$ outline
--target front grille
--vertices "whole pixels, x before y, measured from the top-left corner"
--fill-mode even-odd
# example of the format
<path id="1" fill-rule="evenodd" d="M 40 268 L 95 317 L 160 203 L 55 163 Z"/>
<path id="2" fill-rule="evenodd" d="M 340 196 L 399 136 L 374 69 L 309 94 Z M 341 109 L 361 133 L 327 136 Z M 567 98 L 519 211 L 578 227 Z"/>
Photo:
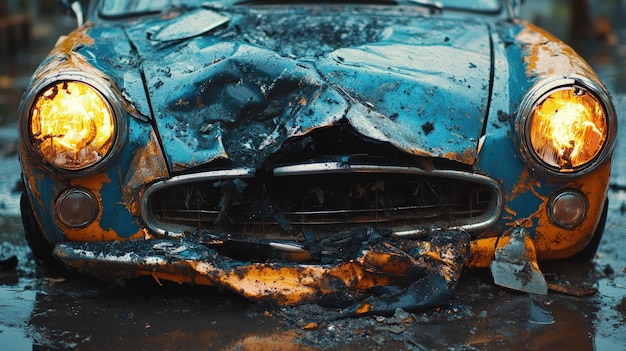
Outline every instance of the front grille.
<path id="1" fill-rule="evenodd" d="M 236 237 L 279 239 L 291 239 L 305 232 L 317 236 L 335 233 L 363 224 L 393 231 L 398 235 L 412 236 L 435 229 L 448 228 L 462 228 L 471 232 L 486 228 L 494 222 L 499 214 L 501 194 L 497 183 L 486 177 L 458 171 L 426 171 L 419 168 L 400 166 L 355 165 L 338 162 L 324 162 L 274 168 L 271 175 L 263 176 L 247 170 L 215 171 L 176 177 L 153 185 L 146 190 L 142 202 L 142 213 L 144 221 L 152 232 L 162 235 L 178 235 L 184 232 L 214 230 Z"/>

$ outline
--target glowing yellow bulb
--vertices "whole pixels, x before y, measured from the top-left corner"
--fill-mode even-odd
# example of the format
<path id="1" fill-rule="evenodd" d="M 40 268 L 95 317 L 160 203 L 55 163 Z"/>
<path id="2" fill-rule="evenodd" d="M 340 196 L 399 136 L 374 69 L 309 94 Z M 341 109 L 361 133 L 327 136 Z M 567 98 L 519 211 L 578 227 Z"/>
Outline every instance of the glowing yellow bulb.
<path id="1" fill-rule="evenodd" d="M 56 166 L 64 169 L 75 170 L 86 168 L 98 162 L 109 152 L 113 144 L 115 133 L 114 118 L 108 104 L 98 92 L 90 86 L 81 82 L 63 81 L 50 86 L 38 95 L 31 109 L 31 138 L 44 160 Z"/>
<path id="2" fill-rule="evenodd" d="M 569 88 L 553 92 L 536 106 L 530 118 L 530 140 L 535 153 L 546 163 L 565 171 L 574 169 L 584 165 L 594 159 L 601 151 L 606 141 L 607 135 L 607 121 L 603 107 L 595 97 L 589 93 L 576 88 Z"/>

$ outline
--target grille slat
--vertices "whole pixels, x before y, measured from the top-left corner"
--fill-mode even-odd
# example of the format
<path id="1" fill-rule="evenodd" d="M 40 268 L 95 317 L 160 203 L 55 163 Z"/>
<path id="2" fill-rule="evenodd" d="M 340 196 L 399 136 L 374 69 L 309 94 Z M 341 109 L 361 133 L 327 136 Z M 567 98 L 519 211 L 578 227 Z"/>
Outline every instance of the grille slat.
<path id="1" fill-rule="evenodd" d="M 173 178 L 163 183 L 151 186 L 144 194 L 142 213 L 149 228 L 156 232 L 171 235 L 182 228 L 195 231 L 215 230 L 242 237 L 291 238 L 306 231 L 319 235 L 335 233 L 358 225 L 367 224 L 410 235 L 412 227 L 417 234 L 424 228 L 462 227 L 470 231 L 487 228 L 498 217 L 502 197 L 497 183 L 486 177 L 458 171 L 427 171 L 417 168 L 397 166 L 350 165 L 341 163 L 289 166 L 275 170 L 273 175 L 264 177 L 254 176 L 248 172 L 232 172 L 225 176 L 210 172 L 193 176 L 188 175 L 180 179 Z"/>

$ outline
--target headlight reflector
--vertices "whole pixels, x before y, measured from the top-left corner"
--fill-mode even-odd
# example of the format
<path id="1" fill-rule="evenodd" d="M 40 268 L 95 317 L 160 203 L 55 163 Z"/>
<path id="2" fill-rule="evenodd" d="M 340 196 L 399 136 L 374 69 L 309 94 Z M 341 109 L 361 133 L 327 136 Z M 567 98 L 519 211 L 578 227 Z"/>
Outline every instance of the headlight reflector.
<path id="1" fill-rule="evenodd" d="M 109 153 L 114 144 L 116 132 L 115 118 L 112 108 L 103 96 L 90 85 L 76 81 L 61 81 L 50 85 L 44 89 L 36 96 L 30 109 L 29 132 L 31 142 L 35 149 L 46 163 L 65 170 L 79 170 L 87 168 L 97 163 Z"/>
<path id="2" fill-rule="evenodd" d="M 591 171 L 601 164 L 611 155 L 615 142 L 617 123 L 615 111 L 608 93 L 603 86 L 585 77 L 562 77 L 554 76 L 537 82 L 526 95 L 519 108 L 519 115 L 516 121 L 516 128 L 520 148 L 524 158 L 534 170 L 563 175 L 580 175 Z"/>
<path id="3" fill-rule="evenodd" d="M 87 190 L 79 188 L 72 188 L 63 192 L 56 201 L 56 211 L 61 222 L 68 227 L 73 228 L 81 228 L 88 225 L 94 221 L 98 212 L 98 203 L 94 195 Z"/>
<path id="4" fill-rule="evenodd" d="M 600 153 L 607 139 L 607 117 L 602 105 L 595 96 L 584 89 L 577 87 L 567 87 L 552 92 L 536 105 L 529 118 L 529 138 L 535 154 L 544 162 L 550 166 L 556 167 L 562 171 L 570 171 L 586 164 L 592 160 Z"/>
<path id="5" fill-rule="evenodd" d="M 548 212 L 551 219 L 558 225 L 567 229 L 573 229 L 582 223 L 585 218 L 587 213 L 588 203 L 586 197 L 577 191 L 573 190 L 567 190 L 558 194 L 551 199 L 548 206 L 549 210 Z"/>

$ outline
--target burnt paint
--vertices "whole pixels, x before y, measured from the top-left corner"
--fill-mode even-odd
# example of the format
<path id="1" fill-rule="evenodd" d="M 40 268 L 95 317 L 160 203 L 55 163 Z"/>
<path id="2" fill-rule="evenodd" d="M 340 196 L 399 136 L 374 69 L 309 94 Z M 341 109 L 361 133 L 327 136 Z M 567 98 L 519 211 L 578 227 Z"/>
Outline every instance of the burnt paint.
<path id="1" fill-rule="evenodd" d="M 299 33 L 294 30 L 282 37 L 279 32 L 268 31 L 268 38 L 256 37 L 255 30 L 263 30 L 280 21 L 278 16 L 255 17 L 246 11 L 238 13 L 223 12 L 232 17 L 228 26 L 207 35 L 162 45 L 148 41 L 145 34 L 159 19 L 139 21 L 125 28 L 88 26 L 72 35 L 57 48 L 38 72 L 37 78 L 68 67 L 107 72 L 107 77 L 118 90 L 130 117 L 129 147 L 107 172 L 106 181 L 95 182 L 92 189 L 100 194 L 120 186 L 130 178 L 133 184 L 120 194 L 102 197 L 105 213 L 102 217 L 114 222 L 120 210 L 129 221 L 118 221 L 116 226 L 104 223 L 92 233 L 84 232 L 71 238 L 78 240 L 138 237 L 143 234 L 137 221 L 128 214 L 137 212 L 132 203 L 119 203 L 119 198 L 136 199 L 142 183 L 165 176 L 164 163 L 152 162 L 156 174 L 137 172 L 147 158 L 144 153 L 155 151 L 155 136 L 160 138 L 170 170 L 178 171 L 218 160 L 229 160 L 232 164 L 256 166 L 290 139 L 305 135 L 316 129 L 347 122 L 365 137 L 386 142 L 410 153 L 431 157 L 444 157 L 474 166 L 477 172 L 487 174 L 501 181 L 507 193 L 507 212 L 539 228 L 538 251 L 550 252 L 557 242 L 572 243 L 571 232 L 555 230 L 545 215 L 545 198 L 561 186 L 583 186 L 575 181 L 548 181 L 539 174 L 519 177 L 527 168 L 519 158 L 516 145 L 511 142 L 513 117 L 506 120 L 497 117 L 504 115 L 513 116 L 524 93 L 538 77 L 554 74 L 549 67 L 563 59 L 549 57 L 573 54 L 560 44 L 544 45 L 547 35 L 533 32 L 523 22 L 486 25 L 477 21 L 435 20 L 423 17 L 401 18 L 393 16 L 382 21 L 366 16 L 340 28 L 345 35 L 329 39 L 332 45 L 320 45 L 326 35 L 318 35 L 313 44 L 292 40 Z M 66 187 L 57 177 L 25 164 L 25 172 L 33 192 L 37 197 L 36 205 L 43 228 L 55 229 L 50 208 L 53 197 Z M 184 265 L 173 265 L 172 269 L 158 274 L 164 279 L 208 283 L 211 279 Z M 305 20 L 320 28 L 338 29 L 327 16 L 302 16 L 296 10 L 281 23 Z M 596 210 L 606 191 L 595 180 L 585 192 L 592 195 L 590 205 Z M 567 59 L 567 69 L 590 75 L 590 69 L 577 59 Z M 498 235 L 505 228 L 520 222 L 504 217 L 487 235 Z M 361 284 L 390 283 L 380 277 L 360 277 Z M 242 32 L 241 25 L 252 20 L 269 21 Z M 477 155 L 477 145 L 484 126 L 487 137 L 481 153 Z M 155 274 L 150 267 L 135 267 L 136 271 L 128 274 Z M 592 209 L 584 228 L 595 228 L 594 213 Z M 357 314 L 371 310 L 369 302 L 356 308 Z M 237 277 L 247 277 L 248 263 L 244 263 Z M 493 71 L 490 67 L 489 41 L 493 42 Z M 579 248 L 589 234 L 583 233 L 574 246 Z M 495 244 L 488 239 L 487 256 L 491 255 Z M 151 110 L 143 85 L 145 81 L 152 105 Z M 151 118 L 157 127 L 153 134 L 148 123 Z M 445 60 L 435 59 L 442 52 L 449 53 Z M 426 102 L 426 107 L 416 107 L 415 101 Z M 487 101 L 491 98 L 492 107 L 487 111 Z M 495 86 L 490 89 L 490 72 Z M 523 201 L 526 196 L 540 201 Z M 354 270 L 347 269 L 343 274 L 354 274 Z M 608 163 L 601 174 L 608 174 Z"/>
<path id="2" fill-rule="evenodd" d="M 144 62 L 143 69 L 159 132 L 170 169 L 177 171 L 226 158 L 235 166 L 256 167 L 287 140 L 346 120 L 366 137 L 389 143 L 409 153 L 448 158 L 469 164 L 475 161 L 477 144 L 486 115 L 489 80 L 489 41 L 487 25 L 464 20 L 462 27 L 457 20 L 432 19 L 420 16 L 408 17 L 400 12 L 382 16 L 364 10 L 346 21 L 344 13 L 320 14 L 306 8 L 275 13 L 258 10 L 220 13 L 231 18 L 228 25 L 203 36 L 165 46 L 149 41 L 145 33 L 161 21 L 140 22 L 125 31 Z M 425 122 L 437 126 L 427 134 L 420 128 Z M 315 35 L 303 35 L 300 28 L 315 28 Z"/>
<path id="3" fill-rule="evenodd" d="M 544 31 L 524 21 L 515 21 L 509 24 L 496 27 L 492 39 L 494 43 L 494 80 L 489 119 L 485 131 L 486 138 L 476 165 L 476 170 L 500 181 L 503 187 L 505 208 L 497 224 L 480 237 L 499 236 L 509 228 L 518 226 L 526 228 L 535 240 L 539 259 L 553 259 L 569 257 L 582 249 L 594 233 L 600 213 L 604 205 L 610 162 L 605 163 L 592 173 L 581 177 L 565 177 L 551 176 L 533 168 L 520 156 L 514 124 L 519 117 L 517 110 L 525 93 L 540 79 L 556 75 L 578 74 L 599 82 L 596 75 L 584 61 L 566 45 Z M 586 218 L 580 226 L 571 230 L 557 227 L 547 214 L 549 198 L 562 189 L 580 189 L 589 201 L 589 209 Z M 493 241 L 475 244 L 476 259 L 471 264 L 485 267 L 483 259 L 485 246 L 490 246 L 488 257 L 493 257 Z"/>
<path id="4" fill-rule="evenodd" d="M 92 243 L 62 243 L 55 248 L 55 254 L 67 265 L 79 271 L 113 281 L 133 278 L 141 274 L 167 278 L 175 271 L 177 278 L 189 282 L 203 283 L 227 289 L 255 301 L 272 301 L 282 306 L 324 301 L 331 301 L 335 304 L 342 304 L 346 307 L 336 318 L 362 314 L 391 314 L 398 308 L 409 310 L 426 309 L 447 304 L 454 295 L 454 289 L 469 258 L 469 234 L 453 231 L 435 233 L 429 241 L 414 241 L 400 240 L 379 234 L 372 228 L 361 228 L 369 237 L 368 241 L 359 243 L 354 239 L 354 249 L 347 254 L 342 253 L 334 264 L 297 264 L 272 260 L 264 262 L 236 261 L 222 255 L 206 246 L 198 243 L 194 236 L 179 240 L 127 241 Z M 375 293 L 372 288 L 394 284 L 400 288 Z M 361 237 L 356 232 L 354 238 Z M 364 298 L 362 302 L 354 303 Z"/>

